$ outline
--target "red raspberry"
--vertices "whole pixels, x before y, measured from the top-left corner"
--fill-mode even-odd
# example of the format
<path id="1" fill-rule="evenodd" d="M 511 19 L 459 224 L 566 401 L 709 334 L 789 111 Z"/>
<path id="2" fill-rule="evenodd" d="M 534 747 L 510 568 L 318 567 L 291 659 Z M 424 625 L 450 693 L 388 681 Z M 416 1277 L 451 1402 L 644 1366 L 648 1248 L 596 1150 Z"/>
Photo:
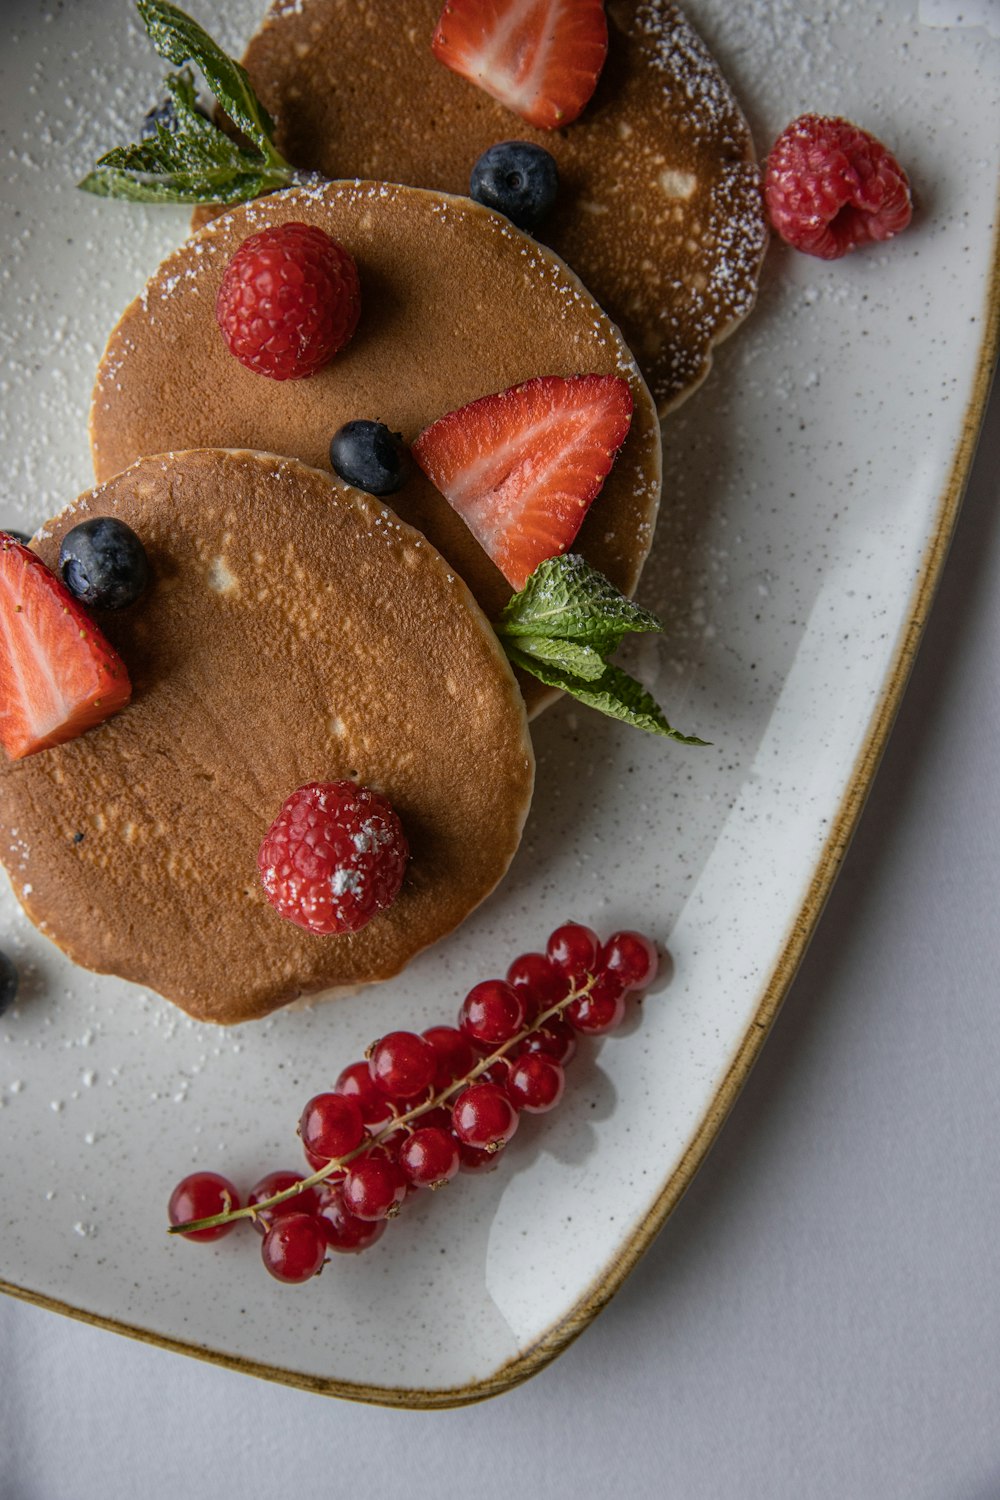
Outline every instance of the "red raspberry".
<path id="1" fill-rule="evenodd" d="M 871 135 L 843 118 L 806 114 L 797 119 L 782 132 L 768 157 L 764 182 L 764 194 L 771 223 L 780 237 L 797 249 L 824 259 L 837 259 L 862 244 L 887 240 L 909 224 L 913 208 L 907 176 L 893 155 Z"/>
<path id="2" fill-rule="evenodd" d="M 333 783 L 312 783 L 298 789 L 286 801 L 259 848 L 258 866 L 267 898 L 281 915 L 312 932 L 323 934 L 357 931 L 396 899 L 410 852 L 399 819 L 388 801 L 377 792 L 346 780 Z"/>
<path id="3" fill-rule="evenodd" d="M 303 378 L 315 374 L 348 342 L 356 327 L 360 310 L 360 290 L 356 265 L 350 254 L 320 228 L 292 221 L 263 231 L 245 240 L 227 266 L 217 295 L 216 318 L 231 353 L 250 370 L 279 380 Z"/>

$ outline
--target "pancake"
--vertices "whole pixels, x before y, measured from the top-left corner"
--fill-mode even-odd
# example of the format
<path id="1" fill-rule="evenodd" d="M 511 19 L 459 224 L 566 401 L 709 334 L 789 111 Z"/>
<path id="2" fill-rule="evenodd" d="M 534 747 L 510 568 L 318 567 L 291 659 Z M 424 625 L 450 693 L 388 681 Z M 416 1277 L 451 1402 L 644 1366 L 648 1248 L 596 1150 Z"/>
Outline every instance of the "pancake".
<path id="1" fill-rule="evenodd" d="M 466 588 L 424 539 L 371 498 L 294 461 L 248 452 L 195 451 L 149 458 L 84 496 L 40 532 L 33 545 L 48 565 L 56 565 L 61 536 L 84 516 L 115 515 L 145 541 L 154 582 L 134 607 L 99 621 L 129 667 L 135 693 L 129 707 L 78 739 L 0 767 L 0 826 L 12 883 L 31 919 L 77 963 L 154 989 L 200 1020 L 229 1024 L 262 1016 L 302 994 L 363 984 L 395 975 L 413 955 L 455 927 L 496 886 L 516 850 L 532 792 L 533 759 L 521 695 L 496 637 Z M 412 856 L 397 901 L 356 934 L 317 936 L 280 917 L 265 899 L 255 864 L 259 844 L 286 797 L 301 784 L 347 777 L 381 790 L 396 807 Z"/>
<path id="2" fill-rule="evenodd" d="M 562 186 L 556 209 L 537 234 L 564 258 L 619 327 L 636 355 L 662 414 L 694 389 L 709 371 L 712 349 L 752 307 L 767 234 L 751 134 L 734 95 L 703 42 L 677 7 L 662 0 L 608 3 L 609 52 L 595 93 L 579 120 L 559 131 L 538 130 L 435 60 L 429 47 L 443 0 L 276 0 L 242 59 L 256 90 L 276 120 L 276 143 L 290 162 L 333 178 L 360 176 L 467 194 L 472 165 L 489 145 L 511 138 L 535 141 L 558 161 Z"/>
<path id="3" fill-rule="evenodd" d="M 91 410 L 91 440 L 96 477 L 105 479 L 145 454 L 196 446 L 251 448 L 285 454 L 329 471 L 329 442 L 335 430 L 350 418 L 380 419 L 410 442 L 432 420 L 475 399 L 539 375 L 620 374 L 629 381 L 634 403 L 632 426 L 604 488 L 593 505 L 573 546 L 626 593 L 633 592 L 650 545 L 660 493 L 660 432 L 650 393 L 617 329 L 558 258 L 471 200 L 378 183 L 337 183 L 314 189 L 295 189 L 236 208 L 187 241 L 165 261 L 112 333 L 99 370 Z M 325 369 L 305 380 L 278 382 L 247 371 L 229 354 L 215 321 L 215 299 L 225 265 L 244 238 L 268 225 L 297 220 L 317 224 L 343 243 L 359 264 L 362 300 L 361 320 L 352 341 Z M 420 472 L 389 501 L 402 518 L 422 531 L 464 579 L 488 616 L 495 619 L 512 590 L 460 518 Z M 530 710 L 553 696 L 530 678 L 524 685 Z"/>

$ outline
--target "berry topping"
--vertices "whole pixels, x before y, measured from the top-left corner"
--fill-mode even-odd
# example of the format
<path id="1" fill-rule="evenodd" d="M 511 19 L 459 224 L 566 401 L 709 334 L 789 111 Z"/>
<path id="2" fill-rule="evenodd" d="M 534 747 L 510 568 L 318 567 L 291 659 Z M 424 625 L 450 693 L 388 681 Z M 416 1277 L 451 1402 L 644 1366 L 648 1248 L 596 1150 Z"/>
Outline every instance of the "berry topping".
<path id="1" fill-rule="evenodd" d="M 372 1128 L 381 1127 L 393 1118 L 394 1112 L 391 1103 L 372 1078 L 368 1061 L 352 1063 L 342 1071 L 335 1084 L 335 1091 L 357 1101 L 364 1124 Z"/>
<path id="2" fill-rule="evenodd" d="M 795 248 L 824 259 L 837 259 L 858 246 L 891 238 L 909 225 L 913 207 L 907 175 L 891 152 L 873 136 L 847 120 L 837 117 L 806 114 L 795 120 L 778 137 L 767 160 L 764 182 L 765 201 L 772 225 L 780 237 Z"/>
<path id="3" fill-rule="evenodd" d="M 529 952 L 521 955 L 513 961 L 507 972 L 507 982 L 522 995 L 529 1013 L 552 1006 L 565 997 L 569 990 L 570 984 L 568 977 L 554 965 L 547 955 Z"/>
<path id="4" fill-rule="evenodd" d="M 425 1094 L 433 1082 L 437 1067 L 437 1055 L 432 1045 L 422 1037 L 414 1033 L 397 1030 L 380 1039 L 372 1049 L 369 1064 L 372 1079 L 381 1091 L 390 1099 L 409 1100 Z"/>
<path id="5" fill-rule="evenodd" d="M 514 140 L 493 145 L 480 156 L 473 168 L 470 181 L 470 196 L 476 201 L 503 214 L 517 227 L 523 230 L 533 230 L 551 210 L 558 192 L 559 180 L 557 164 L 549 152 L 534 143 Z"/>
<path id="6" fill-rule="evenodd" d="M 131 527 L 113 517 L 102 516 L 89 519 L 72 528 L 62 539 L 59 556 L 59 570 L 66 586 L 76 599 L 90 608 L 120 610 L 134 603 L 146 588 L 149 577 L 148 559 L 142 543 Z"/>
<path id="7" fill-rule="evenodd" d="M 397 898 L 410 852 L 400 822 L 389 802 L 375 791 L 345 780 L 334 783 L 309 783 L 289 796 L 260 846 L 258 866 L 266 895 L 280 915 L 317 934 L 356 932 Z"/>
<path id="8" fill-rule="evenodd" d="M 7 954 L 0 951 L 0 1017 L 4 1014 L 16 1000 L 19 984 L 19 975 L 16 967 Z"/>
<path id="9" fill-rule="evenodd" d="M 291 1284 L 304 1282 L 319 1272 L 324 1262 L 328 1243 L 326 1233 L 318 1218 L 310 1214 L 296 1212 L 281 1217 L 269 1228 L 263 1239 L 261 1250 L 263 1264 L 270 1274 L 280 1281 Z"/>
<path id="10" fill-rule="evenodd" d="M 459 1013 L 459 1025 L 464 1035 L 474 1043 L 496 1045 L 509 1041 L 525 1025 L 526 1009 L 520 993 L 504 980 L 487 980 L 476 985 L 465 998 Z"/>
<path id="11" fill-rule="evenodd" d="M 528 577 L 543 560 L 563 553 L 572 545 L 590 506 L 599 493 L 629 430 L 633 404 L 628 382 L 617 376 L 584 375 L 573 377 L 542 377 L 477 400 L 438 419 L 421 433 L 412 447 L 416 461 L 467 524 L 473 535 L 515 590 L 523 589 Z"/>
<path id="12" fill-rule="evenodd" d="M 2 533 L 27 547 L 30 544 L 31 538 L 29 534 L 13 528 L 4 528 Z"/>
<path id="13" fill-rule="evenodd" d="M 405 481 L 408 470 L 408 449 L 400 433 L 393 433 L 384 423 L 368 420 L 353 420 L 340 427 L 330 441 L 330 466 L 342 480 L 358 489 L 377 496 L 386 496 L 399 490 Z"/>
<path id="14" fill-rule="evenodd" d="M 130 701 L 131 685 L 123 662 L 75 599 L 32 551 L 0 532 L 0 740 L 13 760 L 71 739 L 99 724 Z"/>
<path id="15" fill-rule="evenodd" d="M 294 222 L 267 229 L 245 240 L 227 266 L 217 295 L 216 318 L 230 351 L 247 369 L 279 380 L 303 378 L 315 374 L 348 342 L 356 327 L 360 310 L 360 289 L 356 264 L 348 252 L 320 228 Z"/>
<path id="16" fill-rule="evenodd" d="M 494 1083 L 475 1082 L 457 1096 L 452 1112 L 454 1134 L 464 1143 L 482 1150 L 495 1151 L 505 1145 L 515 1133 L 518 1123 L 517 1111 L 503 1088 Z"/>
<path id="17" fill-rule="evenodd" d="M 550 129 L 567 125 L 578 117 L 594 92 L 607 53 L 608 35 L 603 0 L 446 0 L 431 43 L 435 58 L 535 126 Z"/>
<path id="18" fill-rule="evenodd" d="M 209 1217 L 240 1207 L 238 1194 L 232 1183 L 218 1173 L 201 1171 L 191 1174 L 180 1181 L 171 1194 L 168 1205 L 168 1217 L 170 1225 L 178 1225 L 197 1219 Z M 184 1237 L 196 1242 L 215 1241 L 228 1233 L 236 1226 L 234 1220 L 228 1223 L 196 1231 L 181 1231 Z"/>
<path id="19" fill-rule="evenodd" d="M 312 1187 L 303 1189 L 278 1203 L 264 1208 L 251 1219 L 259 1233 L 264 1234 L 269 1226 L 277 1219 L 289 1215 L 306 1213 L 313 1214 L 318 1206 L 318 1194 Z M 300 1173 L 279 1169 L 269 1173 L 255 1184 L 247 1198 L 247 1207 L 252 1207 L 285 1191 L 304 1180 Z"/>
<path id="20" fill-rule="evenodd" d="M 360 1219 L 349 1213 L 344 1205 L 341 1189 L 337 1187 L 323 1195 L 317 1217 L 326 1236 L 328 1248 L 339 1253 L 360 1253 L 374 1244 L 384 1233 L 387 1227 L 386 1219 L 368 1221 Z"/>
<path id="21" fill-rule="evenodd" d="M 305 1151 L 310 1158 L 325 1162 L 345 1156 L 360 1145 L 366 1133 L 360 1107 L 356 1100 L 340 1093 L 323 1093 L 313 1097 L 306 1105 L 300 1118 L 299 1131 Z"/>
<path id="22" fill-rule="evenodd" d="M 620 979 L 612 973 L 599 973 L 589 992 L 568 1004 L 566 1011 L 567 1020 L 577 1030 L 588 1035 L 600 1035 L 616 1029 L 624 1019 L 626 991 Z"/>

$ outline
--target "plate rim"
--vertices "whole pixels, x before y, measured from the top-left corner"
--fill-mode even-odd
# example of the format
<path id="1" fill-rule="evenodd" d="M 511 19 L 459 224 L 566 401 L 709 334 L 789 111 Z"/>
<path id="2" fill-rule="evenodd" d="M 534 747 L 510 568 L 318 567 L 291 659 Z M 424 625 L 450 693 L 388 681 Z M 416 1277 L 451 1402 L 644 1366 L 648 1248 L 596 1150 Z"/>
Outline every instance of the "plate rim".
<path id="1" fill-rule="evenodd" d="M 912 591 L 903 632 L 827 838 L 814 865 L 804 899 L 791 922 L 787 938 L 729 1066 L 677 1164 L 630 1237 L 568 1309 L 525 1350 L 484 1377 L 455 1387 L 400 1387 L 375 1385 L 304 1373 L 210 1348 L 81 1308 L 61 1299 L 0 1279 L 0 1294 L 138 1341 L 274 1383 L 360 1403 L 415 1410 L 448 1409 L 474 1404 L 508 1392 L 545 1368 L 578 1338 L 611 1300 L 669 1218 L 706 1157 L 744 1085 L 786 997 L 812 937 L 856 829 L 905 692 L 951 544 L 972 467 L 1000 350 L 1000 217 L 998 213 L 984 285 L 985 317 L 972 382 L 920 570 Z"/>

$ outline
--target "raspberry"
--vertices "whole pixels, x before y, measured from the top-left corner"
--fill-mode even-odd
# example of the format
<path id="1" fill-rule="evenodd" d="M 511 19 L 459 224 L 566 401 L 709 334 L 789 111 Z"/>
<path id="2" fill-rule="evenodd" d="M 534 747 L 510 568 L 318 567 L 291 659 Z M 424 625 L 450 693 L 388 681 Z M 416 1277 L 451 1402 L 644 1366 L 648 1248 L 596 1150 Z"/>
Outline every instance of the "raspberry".
<path id="1" fill-rule="evenodd" d="M 806 114 L 782 131 L 767 160 L 763 190 L 771 223 L 780 237 L 797 249 L 824 259 L 836 259 L 862 244 L 887 240 L 909 224 L 913 208 L 907 176 L 890 151 L 871 135 L 843 118 Z"/>
<path id="2" fill-rule="evenodd" d="M 245 240 L 226 267 L 217 297 L 216 318 L 231 353 L 248 369 L 278 380 L 303 378 L 315 374 L 348 342 L 356 327 L 360 310 L 360 290 L 356 263 L 347 251 L 320 228 L 294 222 L 267 229 Z"/>
<path id="3" fill-rule="evenodd" d="M 312 783 L 298 789 L 285 802 L 260 847 L 257 860 L 262 882 L 270 903 L 284 917 L 317 934 L 355 932 L 394 901 L 401 886 L 410 849 L 398 818 L 388 801 L 377 792 L 346 780 L 333 783 Z"/>

